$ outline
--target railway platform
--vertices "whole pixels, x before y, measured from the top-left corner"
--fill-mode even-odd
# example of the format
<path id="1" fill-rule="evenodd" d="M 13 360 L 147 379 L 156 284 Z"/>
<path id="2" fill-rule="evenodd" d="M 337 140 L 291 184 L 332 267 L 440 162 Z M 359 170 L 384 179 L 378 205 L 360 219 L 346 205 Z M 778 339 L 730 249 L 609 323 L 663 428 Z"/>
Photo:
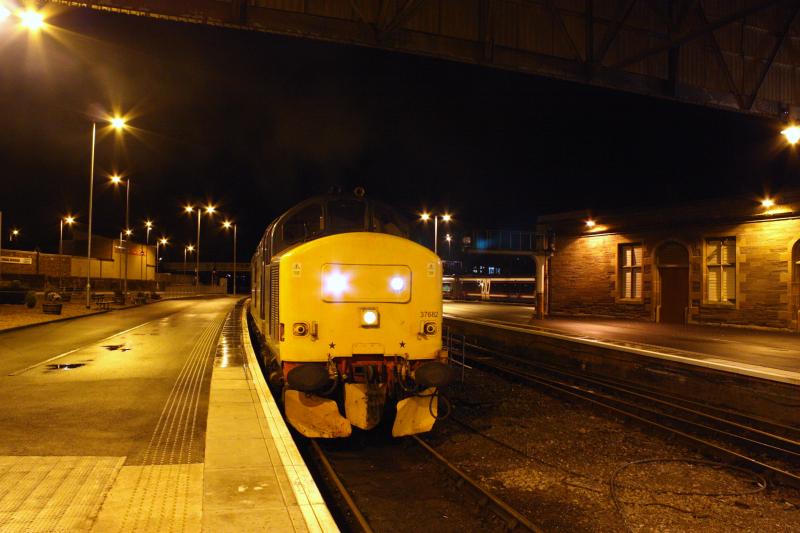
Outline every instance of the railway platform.
<path id="1" fill-rule="evenodd" d="M 444 305 L 445 316 L 457 320 L 468 320 L 493 325 L 499 328 L 513 328 L 535 335 L 559 338 L 589 345 L 605 346 L 649 357 L 662 359 L 796 385 L 800 385 L 800 335 L 792 333 L 729 327 L 719 327 L 703 325 L 680 325 L 613 319 L 555 317 L 542 320 L 532 319 L 535 310 L 529 306 L 482 303 L 449 302 Z"/>
<path id="2" fill-rule="evenodd" d="M 148 532 L 173 531 L 334 531 L 338 530 L 263 380 L 247 331 L 243 306 L 229 297 L 210 300 L 182 301 L 85 318 L 65 324 L 53 324 L 0 335 L 0 401 L 3 405 L 0 421 L 0 531 Z"/>

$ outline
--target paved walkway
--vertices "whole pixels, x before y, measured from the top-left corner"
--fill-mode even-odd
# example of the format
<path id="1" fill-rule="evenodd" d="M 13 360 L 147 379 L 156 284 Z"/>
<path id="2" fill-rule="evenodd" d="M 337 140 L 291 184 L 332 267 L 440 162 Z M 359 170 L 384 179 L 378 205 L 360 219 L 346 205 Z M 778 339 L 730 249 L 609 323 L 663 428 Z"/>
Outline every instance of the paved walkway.
<path id="1" fill-rule="evenodd" d="M 444 306 L 445 315 L 456 317 L 511 325 L 536 331 L 549 332 L 650 350 L 703 362 L 724 362 L 731 370 L 754 371 L 766 378 L 771 373 L 792 380 L 800 379 L 800 334 L 767 331 L 730 327 L 664 324 L 617 319 L 569 318 L 557 317 L 540 320 L 532 319 L 534 308 L 525 306 L 482 303 L 447 302 Z"/>
<path id="2" fill-rule="evenodd" d="M 73 340 L 62 323 L 0 335 L 0 382 L 0 434 L 0 532 L 68 532 L 336 531 L 335 525 L 287 429 L 261 375 L 241 317 L 241 305 L 230 315 L 233 299 L 176 302 L 133 311 L 126 317 L 114 314 L 73 320 Z"/>

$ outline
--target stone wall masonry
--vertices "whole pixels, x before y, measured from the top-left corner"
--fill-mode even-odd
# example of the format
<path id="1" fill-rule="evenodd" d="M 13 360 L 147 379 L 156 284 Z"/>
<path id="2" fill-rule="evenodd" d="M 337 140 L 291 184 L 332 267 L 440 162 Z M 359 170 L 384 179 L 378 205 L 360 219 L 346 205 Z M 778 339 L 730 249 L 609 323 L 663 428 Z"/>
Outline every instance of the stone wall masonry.
<path id="1" fill-rule="evenodd" d="M 689 252 L 690 322 L 797 329 L 797 306 L 791 296 L 792 277 L 792 248 L 800 239 L 800 218 L 752 222 L 723 226 L 714 225 L 670 228 L 667 224 L 660 229 L 643 232 L 630 231 L 593 235 L 557 235 L 557 249 L 552 259 L 550 312 L 554 315 L 587 315 L 630 318 L 640 320 L 655 320 L 661 296 L 656 262 L 656 252 L 662 244 L 672 241 L 683 245 Z M 737 300 L 735 305 L 708 303 L 704 294 L 705 270 L 705 239 L 712 237 L 735 237 L 737 252 Z M 643 247 L 643 281 L 642 300 L 635 302 L 619 301 L 617 256 L 619 245 L 624 243 L 641 243 Z"/>

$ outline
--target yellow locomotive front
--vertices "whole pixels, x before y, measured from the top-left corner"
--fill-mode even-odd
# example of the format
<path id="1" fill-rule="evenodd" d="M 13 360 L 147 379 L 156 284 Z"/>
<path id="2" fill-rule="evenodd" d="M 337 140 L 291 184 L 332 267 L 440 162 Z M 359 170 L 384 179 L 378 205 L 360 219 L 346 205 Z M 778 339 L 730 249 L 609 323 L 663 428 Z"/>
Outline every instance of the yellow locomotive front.
<path id="1" fill-rule="evenodd" d="M 387 411 L 397 411 L 391 432 L 396 436 L 425 432 L 432 428 L 438 412 L 438 389 L 449 382 L 450 371 L 441 341 L 441 265 L 438 257 L 427 249 L 403 237 L 378 231 L 363 231 L 376 227 L 374 209 L 363 199 L 346 199 L 351 205 L 364 210 L 365 224 L 360 231 L 336 231 L 335 221 L 323 201 L 320 229 L 317 235 L 271 256 L 268 264 L 264 260 L 263 295 L 257 287 L 253 296 L 264 300 L 263 330 L 271 383 L 283 385 L 283 399 L 287 419 L 301 433 L 310 437 L 340 437 L 350 435 L 353 426 L 363 429 L 375 428 Z M 271 232 L 280 231 L 280 218 Z"/>

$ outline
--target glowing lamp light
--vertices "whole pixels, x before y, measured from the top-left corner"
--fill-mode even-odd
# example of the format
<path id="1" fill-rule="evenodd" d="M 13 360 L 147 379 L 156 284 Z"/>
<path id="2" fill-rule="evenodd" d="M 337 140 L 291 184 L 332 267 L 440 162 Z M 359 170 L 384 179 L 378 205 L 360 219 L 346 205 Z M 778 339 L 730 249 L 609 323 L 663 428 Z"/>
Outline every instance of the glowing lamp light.
<path id="1" fill-rule="evenodd" d="M 69 225 L 72 225 L 74 222 L 75 224 L 75 218 L 71 216 L 67 216 L 64 218 L 64 222 Z"/>
<path id="2" fill-rule="evenodd" d="M 34 32 L 40 30 L 44 25 L 44 18 L 42 14 L 33 10 L 27 10 L 19 13 L 20 22 L 22 26 Z"/>
<path id="3" fill-rule="evenodd" d="M 375 326 L 378 324 L 379 316 L 377 311 L 373 309 L 366 309 L 362 311 L 362 325 L 367 326 Z"/>
<path id="4" fill-rule="evenodd" d="M 212 205 L 209 205 L 205 207 L 205 210 L 207 214 L 212 214 L 216 212 L 216 207 Z"/>
<path id="5" fill-rule="evenodd" d="M 120 117 L 115 117 L 110 120 L 110 122 L 111 126 L 115 129 L 117 130 L 121 130 L 125 128 L 126 124 L 126 120 L 124 118 Z"/>
<path id="6" fill-rule="evenodd" d="M 426 222 L 430 220 L 431 215 L 428 213 L 422 213 L 420 216 L 421 220 Z"/>
<path id="7" fill-rule="evenodd" d="M 131 229 L 128 229 L 123 233 L 127 236 L 131 236 L 133 232 Z"/>
<path id="8" fill-rule="evenodd" d="M 793 145 L 797 144 L 800 139 L 800 127 L 796 126 L 791 126 L 781 131 L 781 134 L 785 136 L 788 142 Z"/>
<path id="9" fill-rule="evenodd" d="M 190 252 L 193 252 L 195 248 L 193 245 L 189 245 L 185 248 Z"/>
<path id="10" fill-rule="evenodd" d="M 405 280 L 399 276 L 394 276 L 390 281 L 390 287 L 393 291 L 398 292 L 402 291 L 405 286 Z"/>
<path id="11" fill-rule="evenodd" d="M 120 176 L 118 175 L 113 175 L 110 177 L 110 181 L 114 184 L 116 185 L 120 184 L 122 180 Z"/>
<path id="12" fill-rule="evenodd" d="M 764 198 L 761 202 L 762 207 L 769 209 L 775 206 L 775 202 L 773 199 L 769 198 Z"/>
<path id="13" fill-rule="evenodd" d="M 192 206 L 188 205 L 184 207 L 184 211 L 187 213 L 192 213 L 194 209 L 193 208 Z"/>
<path id="14" fill-rule="evenodd" d="M 163 238 L 159 241 L 161 245 L 166 245 L 168 242 L 169 241 L 165 238 Z"/>
<path id="15" fill-rule="evenodd" d="M 449 214 L 444 214 L 443 216 L 442 214 L 441 220 L 444 222 L 449 222 L 452 220 L 452 216 Z"/>
<path id="16" fill-rule="evenodd" d="M 596 222 L 592 219 L 589 219 L 585 221 L 585 224 L 588 229 L 592 229 L 596 226 Z"/>
<path id="17" fill-rule="evenodd" d="M 11 11 L 5 7 L 0 5 L 0 22 L 3 22 L 9 18 L 11 14 Z"/>
<path id="18" fill-rule="evenodd" d="M 324 292 L 329 295 L 338 298 L 348 290 L 348 277 L 339 272 L 332 272 L 324 277 L 323 284 Z"/>
<path id="19" fill-rule="evenodd" d="M 223 222 L 223 227 L 226 229 L 230 229 L 232 225 L 232 222 L 227 220 Z"/>
<path id="20" fill-rule="evenodd" d="M 145 221 L 145 227 L 148 229 L 152 229 L 153 225 L 153 222 L 148 220 L 149 221 Z"/>

